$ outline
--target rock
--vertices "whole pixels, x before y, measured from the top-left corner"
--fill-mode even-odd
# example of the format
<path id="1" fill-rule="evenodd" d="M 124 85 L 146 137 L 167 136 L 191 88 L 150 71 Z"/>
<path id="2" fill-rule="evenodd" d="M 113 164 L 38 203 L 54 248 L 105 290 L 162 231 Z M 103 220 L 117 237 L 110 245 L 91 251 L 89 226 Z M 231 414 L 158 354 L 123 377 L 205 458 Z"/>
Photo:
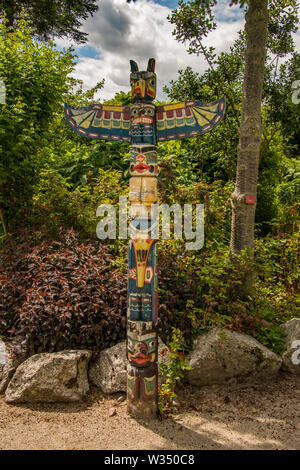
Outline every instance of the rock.
<path id="1" fill-rule="evenodd" d="M 126 399 L 126 395 L 124 395 L 120 396 L 117 400 L 117 403 L 121 403 L 125 401 Z"/>
<path id="2" fill-rule="evenodd" d="M 122 391 L 126 391 L 127 376 L 126 371 L 126 366 L 127 362 L 126 355 L 126 342 L 124 341 L 110 348 L 103 350 L 95 361 L 91 362 L 89 370 L 89 379 L 93 385 L 100 387 L 103 392 L 108 394 Z"/>
<path id="3" fill-rule="evenodd" d="M 7 346 L 1 339 L 0 341 L 0 394 L 4 393 L 10 380 L 12 377 L 16 369 L 21 362 L 21 360 L 16 358 L 11 355 Z"/>
<path id="4" fill-rule="evenodd" d="M 92 384 L 100 388 L 104 393 L 109 394 L 120 392 L 126 392 L 127 386 L 127 369 L 126 346 L 126 341 L 124 341 L 102 351 L 97 359 L 90 364 L 89 373 L 89 379 Z M 158 364 L 164 363 L 168 363 L 168 349 L 164 343 L 159 338 L 158 345 Z"/>
<path id="5" fill-rule="evenodd" d="M 300 318 L 293 318 L 280 326 L 283 331 L 286 335 L 285 344 L 285 348 L 284 352 L 282 356 L 283 363 L 282 364 L 282 369 L 286 370 L 295 374 L 300 374 Z"/>
<path id="6" fill-rule="evenodd" d="M 4 367 L 6 363 L 7 356 L 6 347 L 5 343 L 0 339 L 0 382 L 2 378 L 2 372 Z"/>
<path id="7" fill-rule="evenodd" d="M 87 378 L 87 368 L 88 362 L 91 356 L 91 352 L 86 350 L 67 350 L 55 353 L 43 353 L 32 356 L 21 364 L 17 369 L 6 390 L 5 399 L 7 403 L 42 402 L 72 402 L 81 400 L 89 390 L 89 386 Z"/>
<path id="8" fill-rule="evenodd" d="M 254 339 L 246 334 L 215 328 L 197 338 L 194 345 L 194 349 L 187 358 L 188 363 L 193 369 L 186 374 L 189 383 L 198 386 L 232 382 L 239 383 L 252 383 L 258 380 L 273 377 L 278 371 L 282 362 L 281 358 Z"/>
<path id="9" fill-rule="evenodd" d="M 115 415 L 116 415 L 116 408 L 110 408 L 109 413 L 109 417 L 111 417 Z"/>

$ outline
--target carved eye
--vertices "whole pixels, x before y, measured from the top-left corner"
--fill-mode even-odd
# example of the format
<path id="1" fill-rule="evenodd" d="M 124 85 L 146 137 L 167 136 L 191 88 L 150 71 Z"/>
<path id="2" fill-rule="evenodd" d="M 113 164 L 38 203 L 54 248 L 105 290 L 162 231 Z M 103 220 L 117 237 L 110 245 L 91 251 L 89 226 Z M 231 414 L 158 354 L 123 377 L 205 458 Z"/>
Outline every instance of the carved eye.
<path id="1" fill-rule="evenodd" d="M 151 341 L 149 344 L 150 349 L 151 348 L 155 346 L 155 341 Z"/>

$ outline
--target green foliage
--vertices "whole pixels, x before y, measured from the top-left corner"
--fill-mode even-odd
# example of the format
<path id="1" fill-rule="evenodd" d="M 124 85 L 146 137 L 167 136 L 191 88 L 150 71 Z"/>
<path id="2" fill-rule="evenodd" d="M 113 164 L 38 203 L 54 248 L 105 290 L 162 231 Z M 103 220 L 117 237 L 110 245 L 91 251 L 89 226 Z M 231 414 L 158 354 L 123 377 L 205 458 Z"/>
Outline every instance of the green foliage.
<path id="1" fill-rule="evenodd" d="M 297 223 L 298 205 L 290 214 L 290 206 L 281 204 L 278 213 L 285 213 L 290 222 L 280 224 L 282 232 L 276 233 L 279 229 L 278 220 L 272 222 L 270 235 L 257 239 L 254 260 L 245 252 L 236 263 L 230 258 L 228 247 L 230 235 L 231 212 L 230 195 L 233 189 L 232 183 L 225 186 L 220 182 L 216 182 L 212 185 L 196 185 L 190 191 L 194 196 L 194 201 L 205 203 L 205 243 L 201 251 L 185 252 L 182 241 L 171 240 L 161 241 L 159 245 L 160 272 L 159 293 L 161 308 L 160 334 L 164 335 L 164 331 L 168 331 L 170 323 L 184 333 L 186 348 L 191 349 L 193 338 L 212 327 L 223 327 L 239 331 L 252 335 L 276 352 L 281 353 L 283 345 L 283 335 L 279 325 L 291 318 L 298 316 L 297 297 L 299 286 L 299 231 Z M 249 272 L 253 273 L 251 285 L 247 287 L 249 291 L 245 296 L 243 288 Z M 174 188 L 176 198 L 180 196 L 181 187 Z M 185 197 L 188 201 L 189 192 L 185 186 Z"/>
<path id="2" fill-rule="evenodd" d="M 130 106 L 133 102 L 131 94 L 131 91 L 130 91 L 126 93 L 122 91 L 119 92 L 118 91 L 113 99 L 107 100 L 106 99 L 105 104 L 116 105 L 126 106 Z"/>
<path id="3" fill-rule="evenodd" d="M 126 192 L 123 181 L 121 181 L 121 173 L 117 171 L 106 171 L 100 169 L 96 178 L 88 174 L 87 179 L 81 186 L 74 189 L 69 179 L 62 176 L 55 170 L 47 170 L 42 172 L 33 196 L 33 208 L 31 216 L 32 225 L 39 227 L 40 233 L 49 234 L 57 234 L 61 226 L 73 228 L 83 237 L 96 238 L 96 225 L 99 220 L 96 216 L 96 210 L 100 203 L 104 203 L 113 204 L 118 209 L 119 196 L 124 188 L 124 193 Z"/>
<path id="4" fill-rule="evenodd" d="M 87 33 L 80 31 L 81 19 L 87 19 L 89 15 L 93 15 L 97 10 L 96 0 L 47 0 L 46 5 L 44 0 L 36 0 L 32 1 L 24 0 L 2 0 L 0 6 L 0 15 L 5 14 L 8 21 L 9 26 L 17 29 L 23 12 L 27 13 L 33 34 L 41 40 L 48 40 L 54 36 L 63 37 L 67 37 L 81 43 L 85 42 L 87 38 Z"/>
<path id="5" fill-rule="evenodd" d="M 47 146 L 49 131 L 49 124 L 60 110 L 64 99 L 64 95 L 68 90 L 68 83 L 67 76 L 73 69 L 74 65 L 71 51 L 58 52 L 52 42 L 41 44 L 32 40 L 30 30 L 24 18 L 19 20 L 18 29 L 10 33 L 5 22 L 0 23 L 0 75 L 6 86 L 6 104 L 0 106 L 0 204 L 10 229 L 25 215 L 29 213 L 31 205 L 32 187 L 36 179 L 37 174 L 43 163 L 41 158 L 40 149 Z"/>
<path id="6" fill-rule="evenodd" d="M 0 223 L 0 240 L 2 247 L 0 274 L 0 323 L 1 333 L 24 342 L 17 345 L 23 355 L 67 347 L 89 347 L 98 351 L 125 337 L 126 298 L 127 241 L 116 239 L 105 244 L 96 240 L 96 209 L 102 203 L 112 203 L 117 210 L 119 195 L 128 193 L 129 146 L 124 143 L 84 140 L 69 129 L 64 122 L 62 103 L 66 101 L 75 106 L 89 105 L 103 85 L 103 79 L 91 90 L 83 92 L 82 83 L 67 76 L 74 66 L 72 51 L 57 52 L 51 42 L 40 44 L 31 40 L 32 33 L 23 18 L 15 32 L 9 32 L 3 22 L 0 26 L 0 74 L 7 88 L 7 103 L 0 108 L 0 206 L 11 228 L 16 228 L 21 220 L 35 231 L 15 240 L 4 237 L 4 228 Z M 179 35 L 182 40 L 193 34 L 190 52 L 205 53 L 212 66 L 201 75 L 187 67 L 166 89 L 171 101 L 197 99 L 211 102 L 225 93 L 227 101 L 225 118 L 215 131 L 198 138 L 159 143 L 159 203 L 205 204 L 205 242 L 200 251 L 185 251 L 185 240 L 163 240 L 159 242 L 159 297 L 158 332 L 171 349 L 171 361 L 164 371 L 167 379 L 159 392 L 161 409 L 176 397 L 175 387 L 182 381 L 186 365 L 183 354 L 192 348 L 194 338 L 208 329 L 217 326 L 248 333 L 278 353 L 282 352 L 284 338 L 279 324 L 298 315 L 296 299 L 299 288 L 299 205 L 300 179 L 297 106 L 291 102 L 292 84 L 297 77 L 298 55 L 293 52 L 290 59 L 279 67 L 276 59 L 266 67 L 263 109 L 264 135 L 261 149 L 256 217 L 256 243 L 254 259 L 245 251 L 237 261 L 229 257 L 229 245 L 231 226 L 231 196 L 234 186 L 244 67 L 245 34 L 241 33 L 231 50 L 218 56 L 195 41 L 206 34 L 213 25 L 213 19 L 202 15 L 216 2 L 193 2 L 193 12 L 200 11 L 198 19 L 193 25 L 191 13 L 179 3 L 180 17 L 173 16 L 174 21 L 180 21 Z M 289 37 L 297 22 L 294 16 L 294 1 L 290 13 L 281 12 L 279 24 L 272 18 L 269 23 L 269 50 L 281 57 L 293 48 Z M 108 103 L 130 107 L 131 95 L 121 91 Z M 269 3 L 272 11 L 288 3 L 278 0 Z M 249 272 L 253 273 L 250 284 L 246 286 Z"/>
<path id="7" fill-rule="evenodd" d="M 175 25 L 173 33 L 178 41 L 184 43 L 188 43 L 188 53 L 203 54 L 210 67 L 213 68 L 215 57 L 215 48 L 211 47 L 204 47 L 203 40 L 211 31 L 215 30 L 217 26 L 214 15 L 214 6 L 218 3 L 217 0 L 179 0 L 177 9 L 173 10 L 171 15 L 168 18 L 171 23 Z M 295 46 L 292 33 L 296 32 L 299 21 L 298 14 L 298 4 L 296 0 L 269 0 L 268 5 L 269 16 L 268 25 L 268 50 L 277 56 L 281 57 L 293 51 Z M 230 3 L 230 7 L 235 3 L 239 3 L 243 8 L 247 1 L 237 0 Z"/>
<path id="8" fill-rule="evenodd" d="M 264 125 L 268 125 L 268 121 L 275 124 L 280 122 L 280 128 L 293 146 L 292 151 L 293 156 L 299 158 L 300 126 L 300 103 L 295 102 L 293 95 L 298 96 L 300 73 L 300 53 L 294 50 L 288 60 L 279 65 L 278 59 L 274 60 L 266 67 L 265 76 L 263 96 L 265 101 L 267 100 L 269 104 L 268 111 L 268 120 Z"/>
<path id="9" fill-rule="evenodd" d="M 184 358 L 184 338 L 181 331 L 177 328 L 172 328 L 172 336 L 168 344 L 169 349 L 168 362 L 167 364 L 161 364 L 160 368 L 160 372 L 164 380 L 160 388 L 158 386 L 158 407 L 161 414 L 164 408 L 165 407 L 172 404 L 173 399 L 177 398 L 177 395 L 175 391 L 176 386 L 181 384 L 186 370 L 191 370 L 191 367 L 186 362 Z"/>
<path id="10" fill-rule="evenodd" d="M 124 143 L 96 141 L 89 143 L 67 140 L 62 143 L 64 144 L 59 146 L 54 143 L 53 147 L 43 150 L 48 152 L 48 159 L 45 165 L 49 169 L 54 169 L 60 173 L 63 177 L 68 179 L 73 189 L 86 184 L 89 179 L 97 177 L 100 169 L 105 171 L 112 170 L 120 171 L 125 178 L 129 179 L 129 163 L 130 157 L 128 145 Z"/>

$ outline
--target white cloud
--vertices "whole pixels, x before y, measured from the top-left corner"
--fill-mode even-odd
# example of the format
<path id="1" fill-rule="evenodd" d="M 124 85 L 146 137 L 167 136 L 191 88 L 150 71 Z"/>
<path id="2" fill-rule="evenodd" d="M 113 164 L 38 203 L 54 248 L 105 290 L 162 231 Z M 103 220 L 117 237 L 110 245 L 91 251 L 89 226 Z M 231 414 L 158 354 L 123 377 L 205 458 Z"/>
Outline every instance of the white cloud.
<path id="1" fill-rule="evenodd" d="M 100 0 L 98 12 L 84 24 L 83 30 L 89 33 L 87 45 L 93 47 L 97 52 L 96 58 L 80 57 L 74 76 L 83 80 L 85 88 L 89 88 L 105 77 L 105 86 L 100 93 L 101 99 L 109 99 L 118 91 L 122 90 L 126 92 L 129 88 L 129 59 L 135 59 L 141 70 L 145 69 L 149 57 L 154 57 L 156 61 L 156 71 L 158 79 L 158 98 L 163 98 L 162 87 L 177 77 L 177 71 L 190 65 L 195 71 L 202 72 L 208 67 L 202 56 L 189 55 L 186 51 L 186 46 L 178 43 L 172 33 L 173 27 L 167 19 L 170 9 L 151 0 L 140 0 L 135 3 L 128 4 L 123 0 Z M 228 11 L 228 3 L 223 9 L 223 21 L 218 23 L 218 28 L 210 34 L 205 43 L 215 47 L 217 52 L 228 50 L 237 36 L 237 32 L 243 28 L 244 21 L 238 10 L 236 14 L 237 21 L 234 21 L 233 12 Z M 67 45 L 66 41 L 59 40 L 58 44 L 62 46 Z M 76 46 L 76 50 L 80 53 L 81 46 Z"/>

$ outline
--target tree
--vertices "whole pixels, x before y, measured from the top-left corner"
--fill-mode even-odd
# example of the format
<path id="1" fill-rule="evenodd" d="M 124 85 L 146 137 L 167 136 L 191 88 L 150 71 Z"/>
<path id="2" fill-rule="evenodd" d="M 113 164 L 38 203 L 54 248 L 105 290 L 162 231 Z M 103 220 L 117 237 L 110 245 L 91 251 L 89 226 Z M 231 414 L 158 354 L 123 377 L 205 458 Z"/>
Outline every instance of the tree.
<path id="1" fill-rule="evenodd" d="M 232 196 L 232 205 L 233 211 L 230 249 L 232 254 L 236 255 L 246 248 L 252 249 L 254 245 L 254 224 L 256 200 L 258 169 L 262 128 L 261 121 L 261 113 L 262 97 L 267 47 L 277 60 L 286 54 L 293 51 L 294 46 L 291 33 L 296 31 L 298 22 L 297 11 L 297 3 L 293 0 L 268 0 L 247 0 L 234 0 L 230 3 L 240 3 L 241 8 L 247 4 L 246 23 L 245 31 L 247 38 L 241 121 L 239 132 L 238 156 L 236 186 Z M 178 41 L 189 44 L 188 53 L 203 54 L 209 65 L 211 72 L 215 72 L 216 60 L 213 48 L 204 46 L 203 40 L 216 26 L 212 10 L 218 0 L 193 0 L 189 1 L 179 0 L 178 8 L 173 11 L 169 19 L 176 27 L 174 33 Z M 229 107 L 234 108 L 232 94 L 226 83 L 220 85 L 226 94 Z M 211 73 L 212 80 L 217 77 L 216 73 Z M 267 145 L 269 140 L 265 138 Z"/>
<path id="2" fill-rule="evenodd" d="M 33 34 L 38 38 L 42 40 L 47 40 L 53 37 L 67 37 L 79 43 L 84 43 L 87 38 L 87 33 L 80 32 L 81 20 L 87 19 L 89 15 L 93 15 L 97 10 L 96 0 L 12 0 L 0 0 L 0 15 L 5 14 L 8 21 L 8 25 L 12 28 L 16 28 L 21 15 L 22 11 L 26 13 L 29 19 Z"/>
<path id="3" fill-rule="evenodd" d="M 239 131 L 238 157 L 235 189 L 232 195 L 232 222 L 230 250 L 233 255 L 240 254 L 244 248 L 254 248 L 254 227 L 257 189 L 258 169 L 262 129 L 261 114 L 261 107 L 266 50 L 268 15 L 268 0 L 249 0 L 245 27 L 247 35 L 247 43 L 243 94 L 241 123 Z"/>

